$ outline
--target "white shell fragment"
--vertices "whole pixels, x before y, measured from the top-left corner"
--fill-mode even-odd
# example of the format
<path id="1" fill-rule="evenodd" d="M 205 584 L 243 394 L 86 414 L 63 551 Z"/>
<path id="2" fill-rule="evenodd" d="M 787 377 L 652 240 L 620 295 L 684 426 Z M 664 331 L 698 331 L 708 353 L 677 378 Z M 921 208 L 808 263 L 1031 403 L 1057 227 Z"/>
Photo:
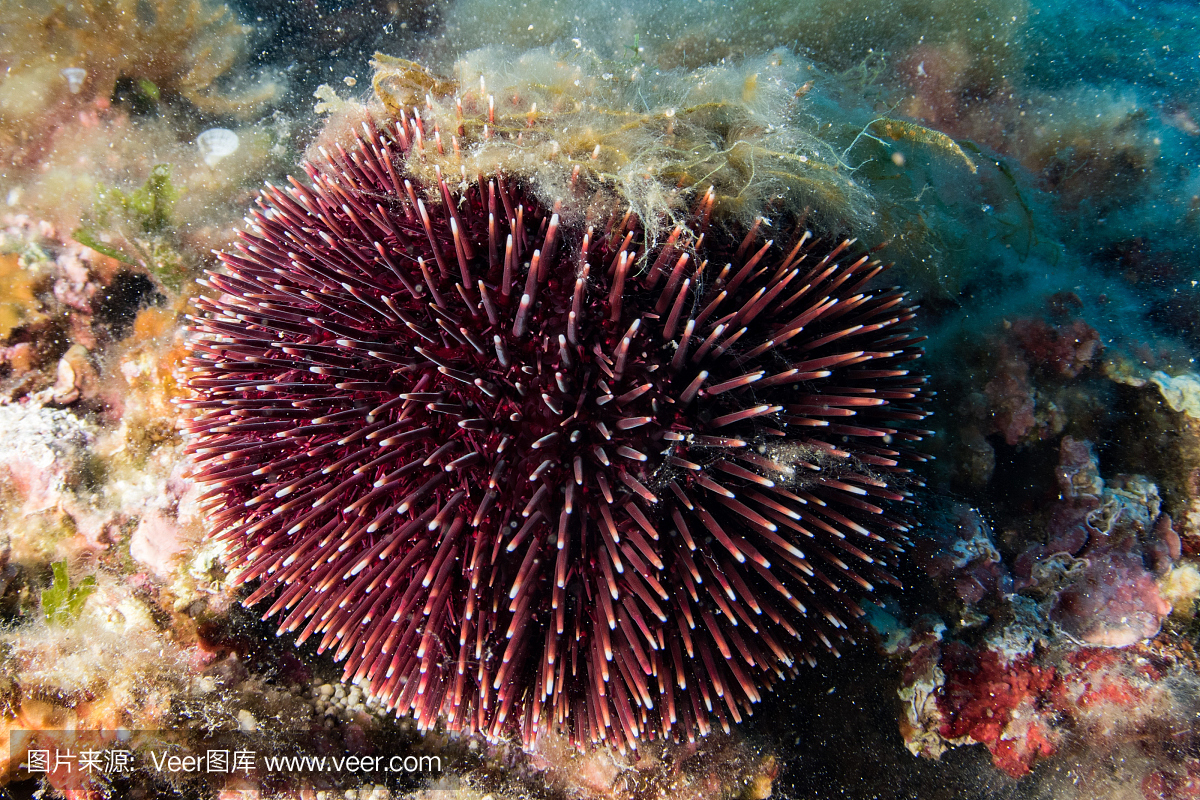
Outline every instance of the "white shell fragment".
<path id="1" fill-rule="evenodd" d="M 77 67 L 69 67 L 61 70 L 60 74 L 67 80 L 70 93 L 77 94 L 82 90 L 83 84 L 87 76 L 87 70 Z"/>
<path id="2" fill-rule="evenodd" d="M 235 152 L 239 145 L 239 138 L 234 131 L 224 128 L 211 128 L 200 133 L 196 141 L 203 159 L 209 167 L 214 167 L 220 161 Z"/>

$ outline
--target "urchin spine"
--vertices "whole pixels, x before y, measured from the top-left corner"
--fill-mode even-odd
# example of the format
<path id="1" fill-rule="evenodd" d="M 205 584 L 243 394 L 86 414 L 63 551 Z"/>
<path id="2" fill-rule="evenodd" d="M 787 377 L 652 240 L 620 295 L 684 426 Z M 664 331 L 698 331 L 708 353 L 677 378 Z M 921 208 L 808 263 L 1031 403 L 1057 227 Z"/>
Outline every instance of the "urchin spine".
<path id="1" fill-rule="evenodd" d="M 260 580 L 247 604 L 276 595 L 267 616 L 285 612 L 279 628 L 314 636 L 390 707 L 419 721 L 498 735 L 515 724 L 530 739 L 545 721 L 568 728 L 575 738 L 630 744 L 649 736 L 691 736 L 740 719 L 768 684 L 817 646 L 832 650 L 858 608 L 845 589 L 893 580 L 883 567 L 909 528 L 871 500 L 904 501 L 888 481 L 914 453 L 890 442 L 917 442 L 921 378 L 905 365 L 920 355 L 903 294 L 865 290 L 883 267 L 865 256 L 847 265 L 848 241 L 816 260 L 813 237 L 801 234 L 782 259 L 751 230 L 730 254 L 703 242 L 715 195 L 700 200 L 696 237 L 677 227 L 657 252 L 644 252 L 631 214 L 567 241 L 559 217 L 499 176 L 453 189 L 442 175 L 428 198 L 395 161 L 425 134 L 416 116 L 380 132 L 368 125 L 352 153 L 327 154 L 324 169 L 306 165 L 312 186 L 267 187 L 235 253 L 221 254 L 227 274 L 212 274 L 194 320 L 191 443 L 215 525 L 244 581 Z"/>

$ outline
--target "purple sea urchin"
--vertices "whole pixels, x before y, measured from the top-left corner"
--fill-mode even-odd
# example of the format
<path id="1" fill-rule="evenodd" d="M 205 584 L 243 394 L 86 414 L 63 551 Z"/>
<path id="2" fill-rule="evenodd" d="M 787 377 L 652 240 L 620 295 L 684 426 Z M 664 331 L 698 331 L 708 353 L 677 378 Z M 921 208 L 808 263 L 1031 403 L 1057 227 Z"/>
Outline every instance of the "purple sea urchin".
<path id="1" fill-rule="evenodd" d="M 432 724 L 498 736 L 517 728 L 528 742 L 546 724 L 565 728 L 575 740 L 634 745 L 640 737 L 688 737 L 741 718 L 765 687 L 820 649 L 834 650 L 859 609 L 851 596 L 893 578 L 884 570 L 909 528 L 875 503 L 905 499 L 893 483 L 916 440 L 922 378 L 908 367 L 920 354 L 903 294 L 865 288 L 883 268 L 846 242 L 824 249 L 806 232 L 783 231 L 787 246 L 762 240 L 758 224 L 741 238 L 706 232 L 714 195 L 704 195 L 690 231 L 677 227 L 661 246 L 647 246 L 632 215 L 576 231 L 511 178 L 421 186 L 398 164 L 420 132 L 420 120 L 405 120 L 382 132 L 368 126 L 355 149 L 306 167 L 312 185 L 264 189 L 249 230 L 208 281 L 215 294 L 199 299 L 191 340 L 190 446 L 216 529 L 243 581 L 259 581 L 246 604 L 275 597 L 265 616 L 284 614 L 279 629 L 315 636 L 390 708 Z"/>

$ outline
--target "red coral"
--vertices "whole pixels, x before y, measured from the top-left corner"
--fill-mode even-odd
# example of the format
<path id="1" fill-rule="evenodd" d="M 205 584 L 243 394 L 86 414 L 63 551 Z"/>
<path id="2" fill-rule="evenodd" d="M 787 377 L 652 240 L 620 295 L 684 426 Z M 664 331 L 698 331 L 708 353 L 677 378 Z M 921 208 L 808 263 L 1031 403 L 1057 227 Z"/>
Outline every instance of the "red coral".
<path id="1" fill-rule="evenodd" d="M 1043 725 L 1036 719 L 1031 719 L 1024 734 L 1011 739 L 1007 738 L 999 740 L 993 747 L 989 747 L 995 766 L 1013 777 L 1020 777 L 1028 773 L 1032 764 L 1042 758 L 1052 755 L 1056 750 L 1056 743 L 1050 738 L 1051 730 Z"/>
<path id="2" fill-rule="evenodd" d="M 1141 791 L 1146 800 L 1200 800 L 1200 759 L 1190 758 L 1175 771 L 1169 771 L 1165 768 L 1153 771 L 1144 777 L 1141 783 Z"/>
<path id="3" fill-rule="evenodd" d="M 922 753 L 935 754 L 941 751 L 921 743 L 921 736 L 935 730 L 947 745 L 984 744 L 997 768 L 1014 777 L 1022 777 L 1037 762 L 1070 743 L 1106 748 L 1139 741 L 1149 752 L 1165 746 L 1170 752 L 1186 755 L 1195 739 L 1194 700 L 1174 688 L 1181 675 L 1190 681 L 1195 669 L 1192 660 L 1182 664 L 1147 656 L 1146 650 L 1058 646 L 1034 655 L 1013 656 L 1000 649 L 999 642 L 972 647 L 957 641 L 945 641 L 914 649 L 904 674 L 906 688 L 923 680 L 941 684 L 936 697 L 936 714 L 921 708 L 901 728 L 910 747 L 919 744 Z M 1200 779 L 1200 762 L 1186 758 L 1168 767 L 1162 759 L 1142 784 L 1147 799 L 1200 798 L 1194 791 Z"/>
<path id="4" fill-rule="evenodd" d="M 1049 704 L 1080 723 L 1085 715 L 1097 719 L 1125 717 L 1136 710 L 1146 694 L 1146 687 L 1161 679 L 1164 674 L 1150 665 L 1140 663 L 1136 656 L 1117 650 L 1094 648 L 1082 648 L 1067 655 L 1061 665 L 1063 669 L 1047 700 Z"/>
<path id="5" fill-rule="evenodd" d="M 1055 749 L 1054 732 L 1042 722 L 1037 712 L 1043 697 L 1055 685 L 1055 669 L 1034 665 L 1030 656 L 1018 658 L 1005 665 L 996 652 L 990 650 L 978 651 L 958 642 L 944 644 L 942 668 L 947 678 L 938 704 L 947 720 L 938 731 L 946 739 L 970 738 L 987 746 L 997 767 L 1016 778 L 1026 774 L 1037 759 L 1052 754 Z"/>

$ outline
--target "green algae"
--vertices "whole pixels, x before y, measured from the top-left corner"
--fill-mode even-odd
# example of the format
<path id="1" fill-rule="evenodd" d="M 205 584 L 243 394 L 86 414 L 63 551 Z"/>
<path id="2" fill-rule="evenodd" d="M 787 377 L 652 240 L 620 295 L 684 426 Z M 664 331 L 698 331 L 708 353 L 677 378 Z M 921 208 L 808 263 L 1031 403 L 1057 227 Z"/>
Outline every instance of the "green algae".
<path id="1" fill-rule="evenodd" d="M 1005 160 L 969 139 L 960 139 L 895 113 L 898 102 L 872 109 L 868 95 L 888 95 L 879 81 L 885 54 L 874 53 L 849 73 L 832 74 L 784 49 L 689 70 L 665 69 L 642 44 L 636 59 L 628 47 L 607 58 L 576 41 L 574 47 L 554 45 L 522 51 L 493 46 L 461 54 L 448 77 L 408 60 L 375 55 L 375 115 L 388 125 L 399 117 L 423 123 L 424 139 L 406 154 L 405 168 L 431 186 L 443 175 L 470 181 L 501 172 L 527 181 L 547 205 L 560 204 L 563 218 L 578 223 L 629 210 L 639 217 L 652 242 L 676 225 L 688 225 L 702 197 L 712 193 L 712 215 L 717 224 L 748 228 L 756 219 L 797 221 L 824 236 L 850 235 L 884 245 L 917 294 L 949 301 L 964 287 L 989 272 L 1011 274 L 1028 262 L 1055 266 L 1063 254 L 1037 190 Z M 322 109 L 353 118 L 354 104 L 321 87 Z"/>
<path id="2" fill-rule="evenodd" d="M 154 167 L 143 185 L 128 192 L 114 186 L 97 185 L 95 201 L 88 219 L 72 232 L 72 238 L 84 245 L 124 264 L 141 267 L 155 277 L 167 290 L 178 291 L 189 273 L 183 256 L 173 239 L 174 220 L 173 209 L 181 194 L 172 182 L 170 164 L 159 164 Z"/>
<path id="3" fill-rule="evenodd" d="M 582 218 L 599 195 L 638 214 L 652 239 L 664 226 L 685 223 L 691 206 L 711 190 L 716 214 L 748 224 L 771 209 L 813 217 L 829 229 L 869 227 L 872 205 L 869 194 L 857 184 L 835 148 L 816 133 L 811 105 L 820 92 L 811 93 L 813 76 L 821 77 L 809 62 L 781 50 L 760 57 L 693 70 L 653 71 L 632 59 L 605 59 L 590 51 L 545 48 L 519 53 L 490 48 L 467 54 L 456 64 L 454 78 L 439 76 L 413 62 L 376 55 L 374 90 L 387 118 L 422 116 L 426 140 L 408 152 L 407 170 L 436 184 L 436 173 L 490 176 L 500 171 L 528 180 L 548 204 L 562 200 L 564 216 Z"/>
<path id="4" fill-rule="evenodd" d="M 67 625 L 78 619 L 88 598 L 96 588 L 96 580 L 94 576 L 87 576 L 73 586 L 70 580 L 66 561 L 56 561 L 51 564 L 53 579 L 51 585 L 41 592 L 41 605 L 47 624 Z"/>

